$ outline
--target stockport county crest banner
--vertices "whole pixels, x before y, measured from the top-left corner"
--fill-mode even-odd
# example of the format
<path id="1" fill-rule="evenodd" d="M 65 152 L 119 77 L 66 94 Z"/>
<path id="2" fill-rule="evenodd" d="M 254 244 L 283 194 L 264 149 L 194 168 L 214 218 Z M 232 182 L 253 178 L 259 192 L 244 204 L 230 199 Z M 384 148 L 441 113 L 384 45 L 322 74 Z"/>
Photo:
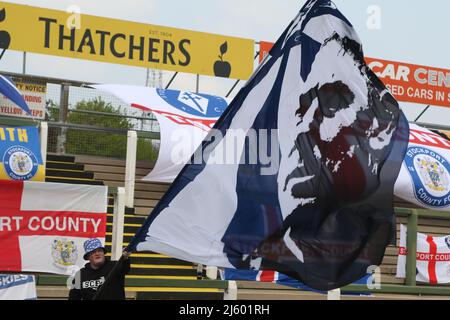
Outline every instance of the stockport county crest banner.
<path id="1" fill-rule="evenodd" d="M 450 235 L 438 237 L 421 233 L 417 233 L 416 269 L 416 281 L 434 284 L 446 284 L 450 283 Z M 396 276 L 398 278 L 406 278 L 406 268 L 407 252 L 406 248 L 407 238 L 407 227 L 401 224 L 400 231 L 400 242 Z"/>
<path id="2" fill-rule="evenodd" d="M 393 204 L 393 188 L 407 148 L 408 124 L 396 101 L 377 77 L 365 64 L 361 43 L 352 25 L 330 0 L 307 1 L 288 26 L 255 72 L 217 121 L 128 246 L 129 251 L 155 251 L 181 259 L 209 265 L 239 269 L 274 270 L 296 279 L 313 289 L 328 290 L 344 286 L 362 278 L 372 266 L 381 264 L 387 245 L 396 237 Z"/>
<path id="3" fill-rule="evenodd" d="M 85 264 L 83 243 L 88 239 L 97 238 L 104 244 L 106 229 L 107 187 L 75 184 L 26 181 L 16 181 L 0 180 L 0 271 L 17 272 L 44 272 L 70 275 L 76 271 Z"/>

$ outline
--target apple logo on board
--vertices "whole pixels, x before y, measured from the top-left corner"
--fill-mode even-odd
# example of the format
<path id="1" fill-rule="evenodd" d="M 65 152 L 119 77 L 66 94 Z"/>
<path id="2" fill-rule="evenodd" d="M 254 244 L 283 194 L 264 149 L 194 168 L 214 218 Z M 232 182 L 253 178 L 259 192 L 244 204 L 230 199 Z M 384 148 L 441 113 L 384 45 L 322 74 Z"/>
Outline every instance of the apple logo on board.
<path id="1" fill-rule="evenodd" d="M 223 56 L 227 51 L 227 42 L 225 41 L 220 47 L 220 55 L 218 56 L 220 60 L 215 61 L 214 66 L 214 72 L 215 76 L 224 77 L 228 78 L 230 76 L 231 70 L 231 66 L 229 62 L 223 60 Z"/>
<path id="2" fill-rule="evenodd" d="M 1 53 L 0 54 L 0 59 L 1 59 L 5 51 L 9 48 L 10 42 L 10 36 L 8 32 L 3 30 L 1 30 L 0 33 L 0 49 L 3 49 Z M 1 10 L 0 11 L 0 22 L 2 22 L 5 20 L 6 16 L 6 12 L 4 8 Z"/>

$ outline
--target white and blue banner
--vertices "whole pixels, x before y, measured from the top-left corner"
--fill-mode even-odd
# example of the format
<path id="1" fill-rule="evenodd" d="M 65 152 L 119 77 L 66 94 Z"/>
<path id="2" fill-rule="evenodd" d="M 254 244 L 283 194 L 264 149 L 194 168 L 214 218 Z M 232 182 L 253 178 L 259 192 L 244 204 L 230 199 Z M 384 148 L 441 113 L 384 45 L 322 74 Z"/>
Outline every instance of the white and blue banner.
<path id="1" fill-rule="evenodd" d="M 423 127 L 414 124 L 410 124 L 410 131 L 408 147 L 401 170 L 395 185 L 395 195 L 402 199 L 421 207 L 429 209 L 448 211 L 450 208 L 450 140 L 445 136 L 429 130 Z"/>
<path id="2" fill-rule="evenodd" d="M 0 274 L 0 300 L 30 300 L 37 299 L 35 277 L 32 275 L 10 274 Z"/>
<path id="3" fill-rule="evenodd" d="M 154 114 L 160 127 L 160 146 L 157 160 L 153 169 L 143 180 L 171 183 L 189 160 L 192 154 L 197 148 L 226 108 L 229 102 L 226 98 L 200 93 L 166 89 L 158 89 L 146 87 L 123 85 L 104 85 L 93 85 L 92 87 L 112 94 L 134 107 Z"/>
<path id="4" fill-rule="evenodd" d="M 365 63 L 360 41 L 351 24 L 329 0 L 309 0 L 288 26 L 268 55 L 212 128 L 128 246 L 129 251 L 155 251 L 184 260 L 222 267 L 261 270 L 274 270 L 296 279 L 314 289 L 329 290 L 349 284 L 361 278 L 375 265 L 381 264 L 386 246 L 396 238 L 393 205 L 393 189 L 406 149 L 409 131 L 407 122 L 397 103 L 382 83 Z"/>

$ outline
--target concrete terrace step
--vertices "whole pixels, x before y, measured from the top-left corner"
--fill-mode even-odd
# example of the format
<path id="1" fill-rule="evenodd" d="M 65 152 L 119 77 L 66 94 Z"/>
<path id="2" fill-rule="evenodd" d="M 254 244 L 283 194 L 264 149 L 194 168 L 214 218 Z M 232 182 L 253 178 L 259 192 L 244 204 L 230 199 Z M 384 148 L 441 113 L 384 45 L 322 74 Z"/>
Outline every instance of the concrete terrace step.
<path id="1" fill-rule="evenodd" d="M 155 253 L 146 253 L 142 254 L 138 253 L 133 253 L 130 258 L 131 266 L 131 274 L 148 275 L 170 275 L 174 276 L 178 275 L 183 276 L 197 276 L 196 265 L 191 262 Z M 107 256 L 111 256 L 111 247 L 110 242 L 106 241 L 105 244 L 105 249 L 108 251 Z M 123 245 L 126 246 L 127 242 Z"/>
<path id="2" fill-rule="evenodd" d="M 126 233 L 128 234 L 124 235 L 123 240 L 124 241 L 128 242 L 131 241 L 131 240 L 135 234 L 135 232 L 131 233 Z M 106 241 L 110 240 L 112 236 L 110 232 L 109 231 L 106 235 Z M 136 231 L 137 233 L 137 230 Z"/>
<path id="3" fill-rule="evenodd" d="M 125 214 L 130 214 L 135 215 L 137 217 L 143 217 L 141 216 L 137 216 L 135 214 L 135 210 L 136 209 L 132 208 L 125 207 Z M 112 215 L 114 211 L 114 207 L 115 206 L 111 205 L 107 207 L 107 214 L 111 214 Z M 113 221 L 111 217 L 109 221 L 110 222 L 112 222 Z"/>
<path id="4" fill-rule="evenodd" d="M 196 269 L 192 268 L 181 268 L 177 266 L 173 268 L 170 268 L 169 265 L 155 266 L 151 268 L 148 267 L 144 268 L 139 266 L 147 266 L 145 265 L 133 265 L 129 273 L 131 275 L 139 275 L 170 276 L 190 276 L 192 277 L 197 275 Z"/>
<path id="5" fill-rule="evenodd" d="M 326 300 L 327 296 L 323 294 L 313 292 L 296 290 L 290 290 L 278 289 L 274 290 L 248 289 L 239 289 L 237 293 L 237 300 Z"/>
<path id="6" fill-rule="evenodd" d="M 175 268 L 179 266 L 184 268 L 185 267 L 190 267 L 188 269 L 193 267 L 193 263 L 166 256 L 157 254 L 147 255 L 141 255 L 133 253 L 130 258 L 131 265 L 136 268 L 140 268 L 140 266 L 149 266 L 147 265 L 154 266 L 174 266 Z M 111 257 L 111 254 L 108 250 L 107 257 Z"/>
<path id="7" fill-rule="evenodd" d="M 37 288 L 36 288 L 38 300 L 67 300 L 69 295 L 69 289 L 66 287 L 44 286 L 37 286 Z M 126 299 L 136 300 L 136 292 L 131 290 L 127 290 L 127 288 L 125 288 L 125 295 Z"/>
<path id="8" fill-rule="evenodd" d="M 124 222 L 128 224 L 138 224 L 142 225 L 144 223 L 145 219 L 145 217 L 139 216 L 133 215 L 135 214 L 131 214 L 127 215 L 126 213 Z M 113 221 L 113 214 L 107 214 L 107 223 L 112 223 Z"/>
<path id="9" fill-rule="evenodd" d="M 146 199 L 135 199 L 134 202 L 135 206 L 138 207 L 147 207 L 152 208 L 156 206 L 159 201 L 159 198 L 158 200 Z"/>
<path id="10" fill-rule="evenodd" d="M 297 291 L 287 290 L 266 290 L 242 289 L 238 290 L 237 299 L 240 300 L 327 300 L 327 295 L 318 293 L 296 290 Z M 450 297 L 442 296 L 415 295 L 397 294 L 385 294 L 377 293 L 372 295 L 341 295 L 341 300 L 450 300 Z"/>
<path id="11" fill-rule="evenodd" d="M 61 158 L 57 156 L 52 156 L 52 164 L 47 170 L 48 180 L 73 183 L 102 183 L 98 178 L 119 179 L 124 179 L 124 167 L 116 166 L 124 162 L 115 160 L 95 159 L 90 158 L 86 161 L 99 164 L 85 164 L 70 162 L 75 160 L 74 157 Z M 154 253 L 133 253 L 130 259 L 132 266 L 129 277 L 139 282 L 146 280 L 195 280 L 197 276 L 197 270 L 192 263 Z M 159 298 L 170 298 L 182 294 L 186 295 L 190 292 L 195 292 L 203 295 L 217 292 L 218 288 L 183 288 L 186 284 L 176 284 L 158 287 L 154 282 L 151 288 L 139 288 L 144 294 L 152 293 L 151 297 L 154 298 L 156 292 Z M 162 196 L 169 185 L 156 183 L 138 182 L 138 186 L 143 186 L 145 190 L 137 191 L 136 205 L 144 205 L 143 209 L 146 215 Z M 124 241 L 126 246 L 145 221 L 145 217 L 134 214 L 135 210 L 127 207 L 124 226 Z M 108 195 L 108 206 L 106 244 L 106 248 L 110 253 L 111 247 L 112 226 L 114 205 L 114 196 Z M 143 175 L 150 171 L 150 168 L 138 168 L 137 172 Z M 135 281 L 131 286 L 139 286 Z M 50 297 L 56 293 L 49 293 Z"/>
<path id="12" fill-rule="evenodd" d="M 223 299 L 224 290 L 228 287 L 228 282 L 219 280 L 196 280 L 192 277 L 183 279 L 181 277 L 161 278 L 146 276 L 127 275 L 125 282 L 125 290 L 127 299 L 174 299 L 178 298 L 187 299 Z M 67 277 L 54 275 L 37 275 L 37 281 L 38 299 L 67 299 L 69 290 L 66 286 Z"/>
<path id="13" fill-rule="evenodd" d="M 174 279 L 150 278 L 146 276 L 126 275 L 125 285 L 128 287 L 132 286 L 135 287 L 175 287 L 198 288 L 205 288 L 226 289 L 228 285 L 228 281 L 204 279 L 200 280 L 193 279 L 189 280 L 172 278 Z M 68 277 L 63 275 L 51 275 L 41 274 L 36 276 L 38 286 L 47 286 L 51 285 L 58 286 L 66 286 Z"/>
<path id="14" fill-rule="evenodd" d="M 137 190 L 142 191 L 152 191 L 165 192 L 169 189 L 170 185 L 170 184 L 165 183 L 161 183 L 145 181 L 136 181 L 136 184 Z"/>
<path id="15" fill-rule="evenodd" d="M 195 268 L 194 267 L 191 262 L 190 265 L 169 265 L 153 264 L 155 265 L 149 264 L 137 264 L 131 263 L 131 268 L 142 269 L 158 269 L 162 268 L 171 269 L 190 270 Z"/>
<path id="16" fill-rule="evenodd" d="M 141 227 L 141 224 L 137 223 L 126 223 L 125 221 L 124 226 L 127 227 L 135 227 L 137 228 Z M 113 223 L 111 222 L 107 222 L 106 224 L 107 228 L 108 226 L 111 227 L 113 226 Z"/>

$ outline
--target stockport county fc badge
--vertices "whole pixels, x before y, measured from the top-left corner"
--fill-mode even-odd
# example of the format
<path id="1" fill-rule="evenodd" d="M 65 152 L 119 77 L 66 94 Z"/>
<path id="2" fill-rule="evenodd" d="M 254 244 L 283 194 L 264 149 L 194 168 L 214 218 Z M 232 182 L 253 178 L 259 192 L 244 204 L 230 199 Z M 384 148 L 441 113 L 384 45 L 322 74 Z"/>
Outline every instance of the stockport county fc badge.
<path id="1" fill-rule="evenodd" d="M 28 180 L 32 178 L 36 173 L 38 169 L 39 164 L 36 157 L 32 151 L 27 148 L 20 146 L 12 146 L 6 150 L 4 155 L 3 160 L 4 167 L 8 175 L 14 180 Z"/>
<path id="2" fill-rule="evenodd" d="M 75 264 L 77 260 L 78 256 L 77 247 L 74 241 L 63 238 L 55 238 L 52 243 L 52 256 L 54 261 L 54 265 L 60 268 L 66 268 L 71 266 Z"/>
<path id="3" fill-rule="evenodd" d="M 447 159 L 437 152 L 423 147 L 409 147 L 405 156 L 405 163 L 409 173 L 413 180 L 414 192 L 416 199 L 427 207 L 443 208 L 450 205 L 450 165 Z"/>

